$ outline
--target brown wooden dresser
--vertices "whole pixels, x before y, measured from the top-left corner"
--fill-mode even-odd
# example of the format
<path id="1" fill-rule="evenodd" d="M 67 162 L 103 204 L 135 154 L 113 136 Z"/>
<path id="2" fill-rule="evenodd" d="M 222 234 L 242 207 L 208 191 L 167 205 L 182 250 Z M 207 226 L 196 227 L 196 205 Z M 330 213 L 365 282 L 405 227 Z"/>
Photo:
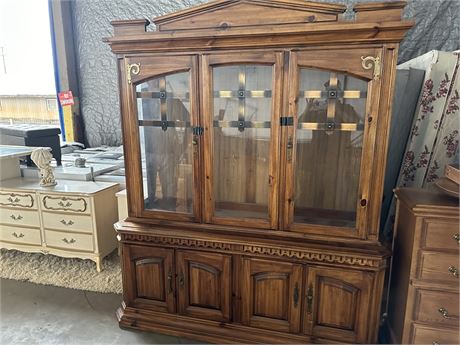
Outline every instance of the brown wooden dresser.
<path id="1" fill-rule="evenodd" d="M 460 344 L 459 327 L 459 209 L 458 200 L 443 195 L 439 193 L 416 189 L 403 188 L 396 191 L 398 202 L 395 232 L 394 255 L 390 287 L 389 320 L 390 335 L 394 343 L 427 344 Z"/>

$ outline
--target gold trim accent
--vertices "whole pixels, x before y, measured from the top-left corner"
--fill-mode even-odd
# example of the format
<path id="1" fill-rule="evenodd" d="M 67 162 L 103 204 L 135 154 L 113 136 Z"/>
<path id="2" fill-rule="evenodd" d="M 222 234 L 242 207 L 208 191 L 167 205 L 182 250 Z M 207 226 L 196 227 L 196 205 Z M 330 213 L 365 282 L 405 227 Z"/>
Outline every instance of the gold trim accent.
<path id="1" fill-rule="evenodd" d="M 380 79 L 381 71 L 381 61 L 379 56 L 374 57 L 370 56 L 365 57 L 361 56 L 362 63 L 362 67 L 367 70 L 372 69 L 370 68 L 374 67 L 373 78 L 374 80 L 378 80 Z"/>
<path id="2" fill-rule="evenodd" d="M 53 197 L 46 195 L 43 199 L 43 204 L 46 209 L 53 210 L 63 210 L 67 211 L 69 210 L 75 212 L 85 212 L 87 209 L 87 203 L 85 199 L 83 198 L 58 197 Z M 59 207 L 55 208 L 50 206 L 46 204 L 46 199 L 48 198 L 52 200 L 62 200 L 57 204 L 62 207 Z M 69 207 L 73 205 L 68 200 L 71 200 L 76 202 L 81 201 L 83 202 L 83 206 L 82 209 L 72 208 Z M 66 203 L 64 204 L 66 201 L 68 202 Z"/>
<path id="3" fill-rule="evenodd" d="M 132 82 L 132 75 L 138 75 L 140 72 L 140 63 L 128 64 L 128 62 L 126 66 L 127 70 L 127 78 L 128 84 L 131 84 Z"/>
<path id="4" fill-rule="evenodd" d="M 0 195 L 9 196 L 7 200 L 10 203 L 4 203 L 0 202 L 0 205 L 5 206 L 16 206 L 28 208 L 33 208 L 34 203 L 34 199 L 32 195 L 30 194 L 7 193 L 6 193 L 0 193 Z M 27 205 L 25 201 L 24 204 L 21 204 L 22 200 L 16 197 L 29 197 L 30 199 L 30 205 Z"/>

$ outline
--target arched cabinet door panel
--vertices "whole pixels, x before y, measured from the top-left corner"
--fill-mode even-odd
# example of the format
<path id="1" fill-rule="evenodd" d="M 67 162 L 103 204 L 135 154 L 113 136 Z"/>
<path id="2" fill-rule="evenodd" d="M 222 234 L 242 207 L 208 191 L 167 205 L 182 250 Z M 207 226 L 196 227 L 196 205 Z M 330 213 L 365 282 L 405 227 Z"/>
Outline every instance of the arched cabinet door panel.
<path id="1" fill-rule="evenodd" d="M 128 278 L 123 280 L 124 288 L 125 301 L 129 306 L 133 305 L 139 307 L 160 311 L 175 312 L 175 300 L 174 293 L 175 289 L 174 280 L 174 269 L 173 264 L 174 250 L 168 249 L 151 247 L 131 246 L 124 246 L 123 263 Z"/>
<path id="2" fill-rule="evenodd" d="M 360 343 L 367 341 L 370 321 L 371 289 L 373 282 L 373 274 L 359 271 L 341 269 L 309 267 L 305 289 L 304 322 L 304 332 L 315 337 L 329 338 L 352 343 Z"/>
<path id="3" fill-rule="evenodd" d="M 242 323 L 254 327 L 263 328 L 285 332 L 290 332 L 295 333 L 300 331 L 300 326 L 302 283 L 302 265 L 283 262 L 244 258 L 242 266 L 242 283 L 241 287 L 242 305 Z"/>
<path id="4" fill-rule="evenodd" d="M 379 120 L 379 102 L 381 65 L 380 61 L 382 52 L 375 48 L 341 50 L 311 50 L 292 52 L 290 58 L 288 94 L 289 100 L 286 111 L 292 118 L 283 128 L 282 156 L 285 161 L 285 177 L 286 182 L 282 207 L 283 229 L 311 234 L 359 238 L 366 238 L 369 225 L 369 205 L 372 201 L 372 183 L 377 124 Z"/>
<path id="5" fill-rule="evenodd" d="M 124 133 L 129 132 L 132 140 L 126 143 L 126 166 L 129 212 L 129 216 L 171 220 L 194 221 L 201 221 L 200 188 L 200 137 L 197 130 L 200 125 L 198 110 L 197 88 L 198 82 L 197 69 L 198 61 L 196 56 L 178 55 L 176 56 L 132 56 L 126 59 L 126 79 L 127 89 L 126 103 L 122 105 L 122 110 L 126 107 L 129 111 L 123 111 L 123 123 Z"/>
<path id="6" fill-rule="evenodd" d="M 183 315 L 225 322 L 229 322 L 231 318 L 231 256 L 215 253 L 188 251 L 176 251 L 177 267 L 178 301 L 178 312 Z"/>

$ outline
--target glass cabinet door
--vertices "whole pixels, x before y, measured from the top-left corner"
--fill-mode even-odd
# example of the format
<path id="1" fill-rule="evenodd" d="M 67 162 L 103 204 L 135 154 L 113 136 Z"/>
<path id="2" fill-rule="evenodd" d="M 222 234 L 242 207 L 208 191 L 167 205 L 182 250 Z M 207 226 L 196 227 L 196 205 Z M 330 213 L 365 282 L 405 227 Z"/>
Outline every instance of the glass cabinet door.
<path id="1" fill-rule="evenodd" d="M 369 106 L 369 98 L 372 88 L 367 78 L 333 70 L 316 68 L 315 63 L 301 53 L 293 53 L 291 64 L 291 99 L 295 99 L 291 107 L 291 113 L 294 117 L 292 127 L 286 131 L 286 137 L 288 171 L 287 194 L 287 226 L 294 230 L 314 233 L 359 236 L 359 222 L 365 215 L 363 196 L 363 169 L 366 165 L 363 159 L 364 150 L 372 149 L 372 145 L 367 145 L 370 139 L 365 130 L 368 122 Z M 361 62 L 360 56 L 356 56 L 357 61 Z M 335 61 L 329 61 L 332 67 Z"/>
<path id="2" fill-rule="evenodd" d="M 195 102 L 196 79 L 194 66 L 196 62 L 194 57 L 173 57 L 169 62 L 167 57 L 155 58 L 150 57 L 147 61 L 140 61 L 140 73 L 135 77 L 139 80 L 133 83 L 135 121 L 138 127 L 142 184 L 141 182 L 142 209 L 143 215 L 152 216 L 159 219 L 186 220 L 192 219 L 199 220 L 200 216 L 199 196 L 195 192 L 198 181 L 199 158 L 198 145 L 199 137 L 195 135 L 198 122 Z"/>
<path id="3" fill-rule="evenodd" d="M 273 228 L 277 227 L 277 201 L 276 192 L 278 188 L 277 168 L 277 157 L 275 153 L 279 148 L 278 134 L 279 128 L 280 104 L 281 55 L 272 53 L 234 54 L 205 56 L 203 72 L 204 89 L 205 141 L 206 173 L 206 193 L 205 220 L 210 223 L 235 225 L 236 221 L 242 226 Z"/>

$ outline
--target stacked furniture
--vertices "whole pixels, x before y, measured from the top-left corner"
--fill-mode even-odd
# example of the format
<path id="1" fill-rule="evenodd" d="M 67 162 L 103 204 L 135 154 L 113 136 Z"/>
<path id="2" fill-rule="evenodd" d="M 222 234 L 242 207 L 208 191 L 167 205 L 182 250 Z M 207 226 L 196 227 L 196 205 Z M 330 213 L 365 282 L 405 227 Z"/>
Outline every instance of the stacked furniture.
<path id="1" fill-rule="evenodd" d="M 65 257 L 72 257 L 93 260 L 96 264 L 97 270 L 102 271 L 101 260 L 117 247 L 116 237 L 113 231 L 113 224 L 118 220 L 116 199 L 115 194 L 118 190 L 118 184 L 112 183 L 59 180 L 57 185 L 53 187 L 41 187 L 38 180 L 32 180 L 21 178 L 7 179 L 0 182 L 0 247 L 28 252 L 38 252 Z"/>
<path id="2" fill-rule="evenodd" d="M 265 343 L 284 342 L 371 343 L 377 340 L 384 275 L 390 252 L 379 243 L 379 221 L 398 44 L 413 23 L 401 20 L 404 1 L 355 5 L 356 19 L 350 22 L 341 18 L 346 6 L 295 0 L 220 0 L 154 19 L 157 32 L 145 32 L 146 20 L 113 21 L 114 37 L 106 39 L 117 56 L 124 144 L 128 209 L 128 218 L 116 224 L 122 249 L 123 303 L 117 314 L 121 327 L 160 332 L 214 342 Z"/>
<path id="3" fill-rule="evenodd" d="M 392 343 L 415 344 L 460 344 L 459 313 L 459 250 L 460 246 L 459 223 L 459 200 L 439 193 L 418 189 L 403 188 L 397 191 L 397 213 L 393 265 L 393 270 L 391 278 L 389 313 L 388 321 Z"/>

